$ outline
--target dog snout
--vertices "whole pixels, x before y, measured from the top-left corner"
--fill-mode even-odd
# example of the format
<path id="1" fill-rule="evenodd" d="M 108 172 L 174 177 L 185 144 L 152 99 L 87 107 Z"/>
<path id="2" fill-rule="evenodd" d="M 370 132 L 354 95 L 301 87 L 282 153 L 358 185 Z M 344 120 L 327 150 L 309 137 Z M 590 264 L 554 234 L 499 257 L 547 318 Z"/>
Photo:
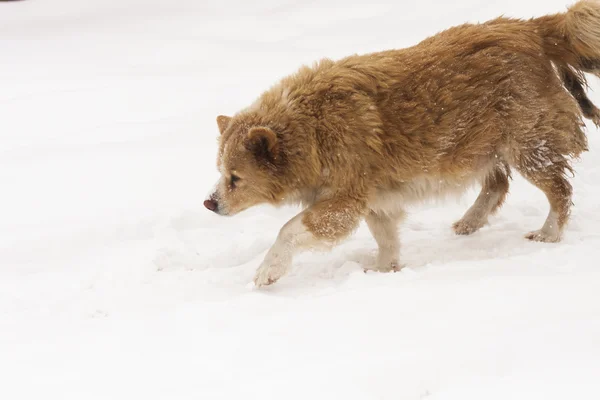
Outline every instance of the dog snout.
<path id="1" fill-rule="evenodd" d="M 209 199 L 208 199 L 203 202 L 204 206 L 209 210 L 215 212 L 217 212 L 218 208 L 218 204 L 215 200 Z"/>

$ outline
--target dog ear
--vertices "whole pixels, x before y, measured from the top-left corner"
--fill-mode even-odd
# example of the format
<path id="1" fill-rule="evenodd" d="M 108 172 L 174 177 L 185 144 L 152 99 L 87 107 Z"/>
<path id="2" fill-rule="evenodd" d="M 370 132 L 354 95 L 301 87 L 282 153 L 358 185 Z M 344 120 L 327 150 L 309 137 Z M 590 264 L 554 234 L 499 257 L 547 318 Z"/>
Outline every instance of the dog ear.
<path id="1" fill-rule="evenodd" d="M 270 128 L 264 127 L 252 127 L 248 132 L 248 137 L 249 149 L 259 158 L 263 158 L 272 162 L 277 158 L 278 148 L 278 140 L 276 134 Z"/>
<path id="2" fill-rule="evenodd" d="M 216 119 L 219 130 L 222 135 L 228 126 L 232 118 L 227 116 L 222 115 L 218 115 Z"/>

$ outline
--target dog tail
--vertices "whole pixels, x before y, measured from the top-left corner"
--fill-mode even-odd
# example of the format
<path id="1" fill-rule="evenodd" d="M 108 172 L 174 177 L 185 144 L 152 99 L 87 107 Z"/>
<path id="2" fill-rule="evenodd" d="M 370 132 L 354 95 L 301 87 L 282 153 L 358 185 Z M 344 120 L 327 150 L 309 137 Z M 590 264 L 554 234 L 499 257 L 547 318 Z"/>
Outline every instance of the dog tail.
<path id="1" fill-rule="evenodd" d="M 590 101 L 585 91 L 587 85 L 584 73 L 590 73 L 600 77 L 600 0 L 582 0 L 569 7 L 566 13 L 551 15 L 532 20 L 538 25 L 538 31 L 541 35 L 543 40 L 543 48 L 546 55 L 555 65 L 566 89 L 571 93 L 578 103 L 585 117 L 592 120 L 596 125 L 600 126 L 600 110 Z"/>

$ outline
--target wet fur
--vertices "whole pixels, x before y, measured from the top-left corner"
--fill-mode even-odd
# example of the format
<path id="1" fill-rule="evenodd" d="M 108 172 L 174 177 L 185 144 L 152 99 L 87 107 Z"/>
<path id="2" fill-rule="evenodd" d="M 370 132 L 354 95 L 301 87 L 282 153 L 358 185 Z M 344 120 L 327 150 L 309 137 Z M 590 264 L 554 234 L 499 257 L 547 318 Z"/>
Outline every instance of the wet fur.
<path id="1" fill-rule="evenodd" d="M 572 188 L 565 176 L 572 171 L 570 160 L 588 149 L 581 117 L 600 122 L 599 111 L 586 95 L 584 72 L 600 75 L 600 3 L 581 0 L 564 13 L 528 20 L 499 18 L 482 24 L 466 24 L 448 29 L 410 48 L 348 57 L 338 61 L 323 60 L 310 67 L 303 67 L 261 95 L 251 106 L 232 117 L 219 116 L 218 123 L 221 132 L 218 165 L 223 176 L 210 198 L 219 203 L 219 214 L 231 215 L 259 203 L 301 203 L 307 208 L 283 228 L 278 239 L 260 267 L 254 282 L 259 286 L 272 283 L 285 273 L 295 253 L 315 246 L 332 245 L 347 237 L 364 218 L 379 245 L 380 255 L 375 270 L 388 271 L 400 268 L 397 229 L 406 205 L 434 197 L 463 193 L 469 186 L 480 183 L 484 188 L 473 206 L 453 227 L 458 234 L 471 234 L 486 223 L 488 215 L 498 210 L 507 196 L 512 168 L 517 171 L 547 195 L 551 209 L 543 228 L 526 236 L 535 241 L 559 241 L 569 215 Z M 232 185 L 232 175 L 240 179 Z"/>

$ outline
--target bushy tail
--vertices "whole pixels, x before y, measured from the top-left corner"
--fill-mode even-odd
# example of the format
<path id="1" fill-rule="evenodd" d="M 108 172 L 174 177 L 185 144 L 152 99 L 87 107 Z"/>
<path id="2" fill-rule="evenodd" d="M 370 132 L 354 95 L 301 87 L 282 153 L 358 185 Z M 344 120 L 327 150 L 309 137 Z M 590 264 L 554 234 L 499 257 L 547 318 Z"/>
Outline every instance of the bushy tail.
<path id="1" fill-rule="evenodd" d="M 592 120 L 596 125 L 600 125 L 600 111 L 588 98 L 585 91 L 586 81 L 583 73 L 590 73 L 600 77 L 600 1 L 592 0 L 582 0 L 570 7 L 566 13 L 542 17 L 534 20 L 538 24 L 540 33 L 544 41 L 544 50 L 547 56 L 553 61 L 556 66 L 565 86 L 578 102 L 584 116 Z"/>

